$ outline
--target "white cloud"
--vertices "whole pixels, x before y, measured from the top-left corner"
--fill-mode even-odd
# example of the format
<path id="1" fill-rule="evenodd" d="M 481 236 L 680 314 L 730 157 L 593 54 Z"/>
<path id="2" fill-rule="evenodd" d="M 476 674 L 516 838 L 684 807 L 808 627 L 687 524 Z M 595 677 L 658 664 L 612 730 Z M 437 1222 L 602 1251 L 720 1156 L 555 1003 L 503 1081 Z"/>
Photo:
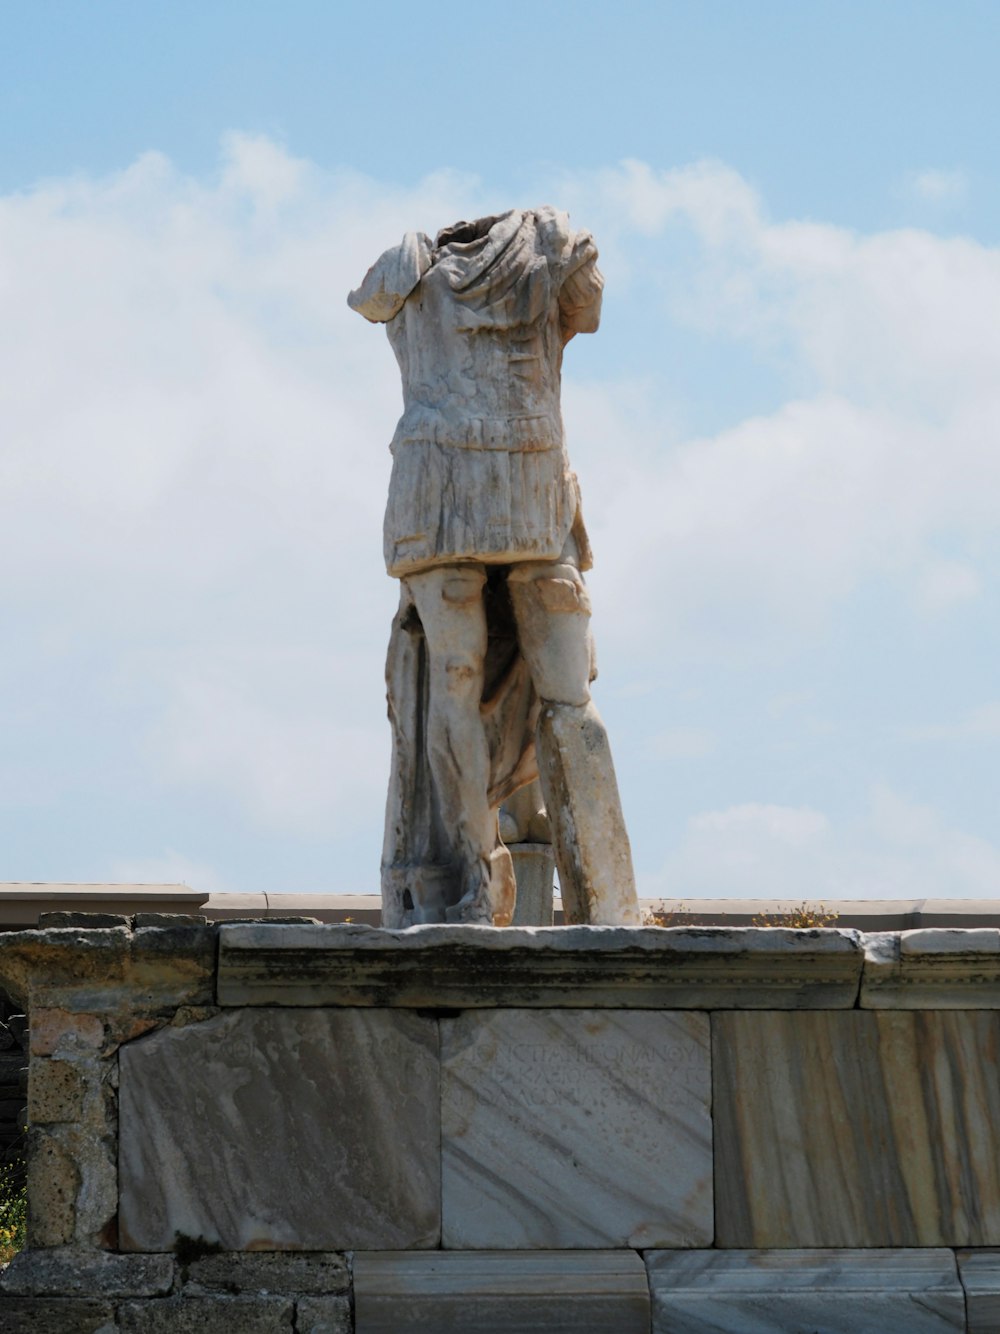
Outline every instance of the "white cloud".
<path id="1" fill-rule="evenodd" d="M 938 204 L 954 204 L 964 202 L 968 192 L 969 184 L 966 172 L 960 169 L 949 170 L 928 168 L 912 173 L 908 179 L 908 186 L 912 194 L 922 201 Z"/>
<path id="2" fill-rule="evenodd" d="M 1000 884 L 1000 849 L 986 839 L 946 824 L 937 811 L 923 803 L 914 802 L 889 789 L 879 788 L 873 793 L 869 828 L 875 848 L 867 854 L 865 881 L 883 897 L 906 896 L 996 898 Z"/>
<path id="3" fill-rule="evenodd" d="M 968 562 L 941 562 L 939 542 L 958 533 L 995 551 L 1000 505 L 1000 322 L 1000 251 L 965 238 L 951 239 L 911 230 L 863 236 L 825 223 L 769 222 L 755 193 L 730 169 L 709 164 L 659 173 L 630 162 L 574 185 L 581 210 L 589 189 L 595 231 L 610 238 L 611 263 L 624 256 L 619 277 L 663 301 L 663 319 L 689 325 L 702 336 L 739 339 L 782 370 L 797 392 L 772 412 L 740 421 L 710 437 L 677 442 L 660 433 L 658 451 L 641 445 L 636 462 L 617 454 L 585 496 L 596 530 L 614 530 L 616 547 L 601 543 L 601 558 L 613 561 L 616 596 L 615 634 L 646 636 L 668 626 L 672 644 L 738 642 L 745 648 L 775 632 L 810 633 L 867 578 L 893 579 L 926 611 L 975 597 L 980 578 Z M 601 420 L 599 434 L 623 437 L 630 410 L 610 385 L 605 390 L 618 407 L 619 430 Z M 590 471 L 601 444 L 584 419 L 576 428 Z M 673 243 L 685 230 L 698 241 L 696 260 Z M 647 615 L 649 587 L 657 588 L 659 616 Z M 640 245 L 636 227 L 653 237 Z"/>
<path id="4" fill-rule="evenodd" d="M 384 335 L 347 309 L 345 297 L 380 251 L 415 224 L 431 227 L 481 206 L 476 181 L 442 172 L 405 191 L 347 174 L 328 175 L 261 137 L 228 135 L 216 180 L 194 181 L 152 152 L 111 178 L 50 181 L 32 192 L 0 198 L 0 597 L 25 679 L 53 639 L 62 645 L 68 682 L 84 671 L 103 679 L 110 727 L 130 726 L 151 780 L 225 793 L 266 829 L 307 836 L 338 834 L 365 816 L 376 848 L 388 755 L 382 680 L 385 639 L 398 591 L 381 566 L 381 520 L 390 461 L 386 447 L 399 407 L 398 377 Z"/>
<path id="5" fill-rule="evenodd" d="M 723 897 L 822 897 L 830 891 L 824 872 L 829 848 L 829 821 L 823 813 L 809 808 L 760 803 L 747 803 L 732 807 L 698 814 L 689 819 L 685 839 L 657 874 L 640 880 L 640 893 L 650 896 L 664 895 L 675 898 Z"/>
<path id="6" fill-rule="evenodd" d="M 357 665 L 331 654 L 303 662 L 297 654 L 254 648 L 237 661 L 217 651 L 211 664 L 183 664 L 167 677 L 170 704 L 148 740 L 161 774 L 176 785 L 227 791 L 266 828 L 292 835 L 341 834 L 382 808 L 390 754 L 375 663 L 367 663 L 369 682 L 358 680 Z"/>
<path id="7" fill-rule="evenodd" d="M 936 560 L 929 563 L 922 576 L 916 590 L 918 604 L 932 614 L 948 610 L 952 607 L 974 601 L 981 595 L 983 588 L 982 579 L 975 567 L 966 562 L 950 560 Z"/>
<path id="8" fill-rule="evenodd" d="M 930 724 L 906 729 L 903 734 L 904 738 L 912 741 L 979 742 L 1000 740 L 1000 702 L 993 701 L 973 710 L 956 722 L 941 724 Z"/>
<path id="9" fill-rule="evenodd" d="M 717 739 L 713 733 L 707 729 L 692 727 L 675 727 L 661 732 L 652 737 L 649 744 L 654 754 L 663 759 L 695 759 L 704 757 L 710 754 L 716 749 Z"/>
<path id="10" fill-rule="evenodd" d="M 829 903 L 835 900 L 940 897 L 995 897 L 1000 886 L 1000 849 L 986 839 L 947 824 L 934 809 L 882 786 L 873 789 L 861 819 L 834 819 L 814 809 L 753 803 L 699 814 L 689 820 L 685 837 L 656 874 L 640 880 L 640 892 L 647 897 L 694 898 L 775 898 Z"/>
<path id="11" fill-rule="evenodd" d="M 808 808 L 799 808 L 756 803 L 749 803 L 718 811 L 708 812 L 694 817 L 691 823 L 692 831 L 700 835 L 764 839 L 798 847 L 812 842 L 828 831 L 828 820 L 822 813 Z"/>

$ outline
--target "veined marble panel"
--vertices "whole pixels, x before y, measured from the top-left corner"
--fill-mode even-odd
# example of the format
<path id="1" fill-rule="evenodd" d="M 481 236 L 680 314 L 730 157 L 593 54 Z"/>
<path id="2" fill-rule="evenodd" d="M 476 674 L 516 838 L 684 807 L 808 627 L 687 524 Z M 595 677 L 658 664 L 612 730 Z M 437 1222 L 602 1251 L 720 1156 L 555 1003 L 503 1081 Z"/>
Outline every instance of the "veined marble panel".
<path id="1" fill-rule="evenodd" d="M 952 1251 L 934 1250 L 838 1250 L 648 1252 L 646 1258 L 652 1296 L 652 1334 L 821 1334 L 965 1334 L 965 1302 Z"/>
<path id="2" fill-rule="evenodd" d="M 1000 1244 L 1000 1156 L 996 1151 L 996 1129 L 1000 1122 L 1000 1016 L 995 1011 L 753 1013 L 731 1012 L 712 1015 L 716 1193 L 716 1245 L 723 1247 L 914 1247 Z"/>
<path id="3" fill-rule="evenodd" d="M 689 1012 L 514 1009 L 472 1012 L 442 1022 L 442 1217 L 444 1246 L 451 1249 L 702 1246 L 712 1241 L 712 1132 L 709 1108 L 709 1029 L 707 1015 Z"/>
<path id="4" fill-rule="evenodd" d="M 649 1334 L 650 1300 L 645 1270 L 639 1256 L 631 1251 L 451 1252 L 429 1253 L 358 1253 L 354 1259 L 355 1334 L 430 1334 L 544 1334 Z"/>
<path id="5" fill-rule="evenodd" d="M 120 1237 L 123 1251 L 173 1250 L 178 1234 L 220 1244 L 225 1250 L 340 1250 L 358 1247 L 433 1247 L 439 1240 L 439 1078 L 437 1026 L 433 1020 L 403 1012 L 371 1010 L 255 1010 L 227 1013 L 187 1027 L 168 1028 L 124 1046 L 120 1054 Z"/>
<path id="6" fill-rule="evenodd" d="M 937 927 L 893 933 L 878 933 L 866 937 L 861 1002 L 862 1008 L 914 1009 L 1000 1009 L 1000 931 L 995 928 L 968 929 Z"/>
<path id="7" fill-rule="evenodd" d="M 396 932 L 359 925 L 285 926 L 259 923 L 223 925 L 220 929 L 218 996 L 221 1005 L 323 1005 L 479 1008 L 496 1006 L 700 1009 L 725 1008 L 852 1008 L 857 1000 L 863 957 L 861 937 L 856 931 L 824 929 L 549 927 L 420 926 Z"/>
<path id="8" fill-rule="evenodd" d="M 968 1327 L 968 1334 L 996 1334 L 1000 1327 L 1000 1250 L 961 1250 L 957 1257 L 959 1275 L 965 1291 Z"/>

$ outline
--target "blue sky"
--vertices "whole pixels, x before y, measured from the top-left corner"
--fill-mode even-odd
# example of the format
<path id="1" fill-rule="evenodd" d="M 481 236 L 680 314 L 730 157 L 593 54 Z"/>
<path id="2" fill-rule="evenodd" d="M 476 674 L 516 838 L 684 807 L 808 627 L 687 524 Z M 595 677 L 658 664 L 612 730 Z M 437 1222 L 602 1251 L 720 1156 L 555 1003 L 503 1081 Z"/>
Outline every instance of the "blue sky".
<path id="1" fill-rule="evenodd" d="M 991 895 L 1000 879 L 997 515 L 1000 474 L 1000 174 L 996 164 L 998 5 L 991 3 L 517 4 L 432 10 L 399 4 L 53 3 L 4 7 L 0 75 L 0 617 L 1 628 L 0 879 L 177 879 L 229 890 L 375 890 L 388 748 L 380 672 L 395 590 L 380 566 L 380 520 L 399 391 L 386 340 L 347 311 L 343 294 L 402 231 L 515 204 L 555 202 L 596 233 L 608 282 L 603 328 L 568 350 L 564 409 L 598 559 L 592 580 L 601 671 L 597 698 L 610 725 L 641 884 L 649 894 L 825 896 Z"/>

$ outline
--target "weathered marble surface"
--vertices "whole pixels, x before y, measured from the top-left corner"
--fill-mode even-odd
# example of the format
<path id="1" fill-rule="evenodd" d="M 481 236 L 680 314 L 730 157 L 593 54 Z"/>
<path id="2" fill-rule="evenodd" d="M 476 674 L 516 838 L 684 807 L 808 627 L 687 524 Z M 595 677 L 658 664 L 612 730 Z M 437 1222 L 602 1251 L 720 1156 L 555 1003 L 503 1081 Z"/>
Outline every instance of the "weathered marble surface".
<path id="1" fill-rule="evenodd" d="M 361 925 L 279 926 L 264 924 L 224 924 L 220 929 L 218 997 L 221 1005 L 334 1005 L 475 1008 L 509 1006 L 708 1009 L 730 1006 L 745 1008 L 850 1008 L 856 1003 L 863 959 L 861 937 L 854 931 L 727 928 L 493 928 L 423 926 L 395 932 Z"/>
<path id="2" fill-rule="evenodd" d="M 965 1292 L 968 1327 L 969 1334 L 996 1334 L 1000 1327 L 1000 1250 L 959 1250 L 957 1257 L 959 1275 Z"/>
<path id="3" fill-rule="evenodd" d="M 768 1252 L 751 1251 L 648 1252 L 646 1257 L 652 1296 L 652 1334 L 944 1334 L 965 1334 L 965 1304 L 953 1253 L 947 1250 L 789 1250 Z"/>
<path id="4" fill-rule="evenodd" d="M 444 1245 L 450 1249 L 695 1246 L 712 1243 L 712 1163 L 707 1016 L 695 1013 L 513 1010 L 468 1013 L 442 1023 L 442 1220 Z"/>
<path id="5" fill-rule="evenodd" d="M 632 1251 L 602 1252 L 451 1252 L 435 1253 L 359 1253 L 354 1260 L 356 1334 L 470 1334 L 580 1334 L 649 1334 L 650 1304 L 646 1277 L 640 1257 Z"/>
<path id="6" fill-rule="evenodd" d="M 122 1048 L 120 1080 L 120 1237 L 123 1250 L 172 1250 L 178 1233 L 215 1242 L 230 1250 L 338 1250 L 359 1247 L 421 1247 L 437 1245 L 439 1234 L 439 1085 L 437 1028 L 432 1020 L 397 1011 L 255 1011 L 224 1014 L 197 1025 L 163 1030 Z"/>
<path id="7" fill-rule="evenodd" d="M 1000 1158 L 995 1149 L 996 1126 L 1000 1124 L 1000 1015 L 990 1011 L 940 1012 L 856 1011 L 841 1013 L 721 1013 L 712 1015 L 717 1245 L 725 1247 L 869 1247 L 990 1245 L 1000 1243 Z"/>
<path id="8" fill-rule="evenodd" d="M 860 1004 L 866 1008 L 911 1009 L 1000 1009 L 1000 931 L 995 928 L 970 929 L 935 927 L 892 933 L 871 934 L 865 938 L 865 957 Z"/>

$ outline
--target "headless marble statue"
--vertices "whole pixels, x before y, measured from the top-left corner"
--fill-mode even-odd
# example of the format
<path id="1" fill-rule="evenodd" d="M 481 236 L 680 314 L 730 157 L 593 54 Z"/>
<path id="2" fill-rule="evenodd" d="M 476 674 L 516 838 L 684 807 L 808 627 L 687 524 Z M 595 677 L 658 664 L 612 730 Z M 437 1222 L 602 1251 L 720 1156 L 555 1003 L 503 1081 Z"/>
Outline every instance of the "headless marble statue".
<path id="1" fill-rule="evenodd" d="M 589 692 L 594 673 L 589 600 L 582 573 L 592 564 L 576 480 L 564 448 L 560 398 L 562 349 L 574 335 L 598 328 L 603 284 L 591 235 L 572 231 L 565 213 L 546 207 L 454 224 L 435 239 L 413 232 L 376 262 L 348 303 L 368 320 L 384 323 L 402 374 L 404 410 L 391 444 L 394 459 L 383 535 L 387 570 L 400 580 L 401 599 L 390 637 L 386 676 L 393 751 L 382 866 L 383 925 L 391 928 L 433 921 L 509 925 L 516 892 L 512 862 L 497 828 L 500 804 L 538 776 L 550 822 L 567 923 L 638 924 L 638 911 L 630 853 L 606 731 Z"/>

